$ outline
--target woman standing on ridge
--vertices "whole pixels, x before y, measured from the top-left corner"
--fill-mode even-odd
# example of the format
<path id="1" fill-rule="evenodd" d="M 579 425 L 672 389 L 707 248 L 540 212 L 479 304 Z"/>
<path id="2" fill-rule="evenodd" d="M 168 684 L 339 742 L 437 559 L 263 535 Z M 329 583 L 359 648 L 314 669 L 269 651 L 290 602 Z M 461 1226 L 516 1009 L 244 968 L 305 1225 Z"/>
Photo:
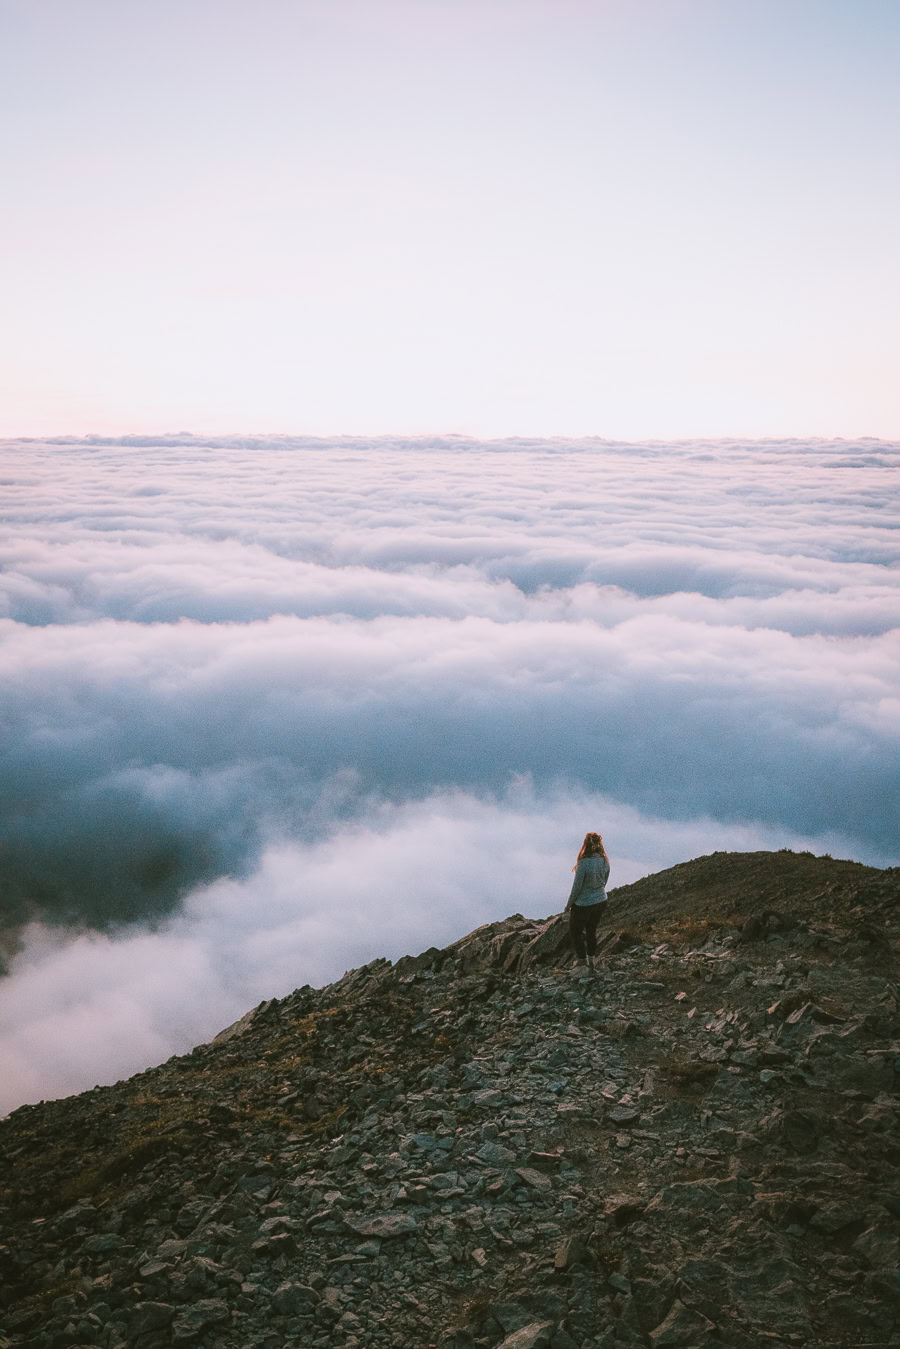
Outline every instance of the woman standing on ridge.
<path id="1" fill-rule="evenodd" d="M 569 932 L 577 957 L 589 970 L 593 970 L 596 954 L 596 931 L 602 905 L 607 902 L 606 885 L 610 870 L 610 864 L 600 833 L 587 832 L 574 869 L 575 875 L 565 911 L 569 913 Z"/>

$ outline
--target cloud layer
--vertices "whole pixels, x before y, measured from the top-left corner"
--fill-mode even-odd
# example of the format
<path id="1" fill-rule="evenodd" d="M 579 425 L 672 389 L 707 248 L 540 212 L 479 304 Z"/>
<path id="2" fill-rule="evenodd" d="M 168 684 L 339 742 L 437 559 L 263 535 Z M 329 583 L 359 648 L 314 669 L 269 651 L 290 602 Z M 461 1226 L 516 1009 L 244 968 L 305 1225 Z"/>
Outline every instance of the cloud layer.
<path id="1" fill-rule="evenodd" d="M 148 1058 L 212 1030 L 287 979 L 278 952 L 288 949 L 297 981 L 321 982 L 360 958 L 455 936 L 467 925 L 528 905 L 493 897 L 491 832 L 515 850 L 540 833 L 546 865 L 521 870 L 548 880 L 596 817 L 576 819 L 585 802 L 625 832 L 609 842 L 620 863 L 629 829 L 644 871 L 698 854 L 746 831 L 764 847 L 829 838 L 830 848 L 878 864 L 894 861 L 900 690 L 899 445 L 879 442 L 621 444 L 595 441 L 335 441 L 178 437 L 1 444 L 0 653 L 2 868 L 8 925 L 32 924 L 1 993 L 15 1091 L 61 1090 L 104 1076 L 91 1049 L 77 1079 L 51 1067 L 57 1013 L 92 1026 L 83 1043 L 102 1046 L 104 1017 Z M 334 923 L 323 850 L 365 838 L 366 899 L 353 888 L 354 921 Z M 425 923 L 407 859 L 466 817 L 449 853 L 475 859 L 446 894 L 429 870 Z M 204 993 L 180 998 L 153 962 L 194 961 Z M 146 990 L 121 1017 L 96 992 L 108 986 Z M 288 911 L 306 894 L 301 940 L 271 907 L 278 892 Z M 74 968 L 87 972 L 78 1015 L 62 993 Z M 110 1073 L 140 1066 L 108 1042 Z M 509 794 L 530 783 L 527 809 Z"/>
<path id="2" fill-rule="evenodd" d="M 122 442 L 0 443 L 0 472 L 4 493 L 0 613 L 30 624 L 82 622 L 103 617 L 141 621 L 247 621 L 290 612 L 301 618 L 328 614 L 462 617 L 475 614 L 505 622 L 540 617 L 617 622 L 625 608 L 675 610 L 705 622 L 777 627 L 787 631 L 869 634 L 897 624 L 897 445 L 883 442 L 626 445 L 602 442 L 325 442 L 273 438 L 247 442 L 178 440 L 162 445 L 133 438 Z"/>

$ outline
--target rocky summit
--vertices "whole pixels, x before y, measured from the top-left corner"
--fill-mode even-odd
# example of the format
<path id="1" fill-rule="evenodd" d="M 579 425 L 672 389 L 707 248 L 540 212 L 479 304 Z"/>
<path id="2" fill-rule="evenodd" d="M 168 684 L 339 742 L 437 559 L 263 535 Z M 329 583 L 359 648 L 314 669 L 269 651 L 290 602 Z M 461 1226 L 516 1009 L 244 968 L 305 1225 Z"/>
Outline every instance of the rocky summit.
<path id="1" fill-rule="evenodd" d="M 613 891 L 601 931 L 601 967 L 591 975 L 572 964 L 563 920 L 514 917 L 481 928 L 447 948 L 351 971 L 335 984 L 263 1003 L 206 1045 L 111 1087 L 16 1110 L 0 1126 L 0 1349 L 184 1345 L 205 1349 L 429 1349 L 598 1349 L 602 1346 L 884 1346 L 900 1344 L 897 950 L 900 871 L 784 852 L 711 855 Z"/>

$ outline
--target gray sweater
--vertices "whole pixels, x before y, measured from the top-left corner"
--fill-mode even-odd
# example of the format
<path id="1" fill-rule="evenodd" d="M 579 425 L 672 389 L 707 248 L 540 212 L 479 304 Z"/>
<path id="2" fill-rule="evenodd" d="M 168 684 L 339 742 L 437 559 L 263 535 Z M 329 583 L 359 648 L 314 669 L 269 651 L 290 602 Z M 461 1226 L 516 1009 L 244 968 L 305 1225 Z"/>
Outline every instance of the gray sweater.
<path id="1" fill-rule="evenodd" d="M 566 908 L 574 904 L 580 907 L 606 902 L 607 896 L 605 888 L 610 869 L 609 861 L 603 855 L 581 859 L 577 864 L 571 890 Z"/>

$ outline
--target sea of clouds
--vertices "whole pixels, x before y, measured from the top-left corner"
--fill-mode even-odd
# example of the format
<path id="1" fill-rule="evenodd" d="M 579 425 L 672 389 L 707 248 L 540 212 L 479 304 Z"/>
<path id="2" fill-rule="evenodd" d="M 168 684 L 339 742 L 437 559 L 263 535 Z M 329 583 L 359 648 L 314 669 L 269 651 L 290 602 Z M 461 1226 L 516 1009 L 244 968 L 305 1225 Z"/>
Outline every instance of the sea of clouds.
<path id="1" fill-rule="evenodd" d="M 900 703 L 900 444 L 877 441 L 615 443 L 602 441 L 323 440 L 179 437 L 0 442 L 0 812 L 0 854 L 8 972 L 0 981 L 0 1109 L 116 1079 L 209 1037 L 260 999 L 331 979 L 364 960 L 443 943 L 511 911 L 545 915 L 563 906 L 575 852 L 586 828 L 601 828 L 612 856 L 614 885 L 714 849 L 810 848 L 881 865 L 896 864 Z"/>

